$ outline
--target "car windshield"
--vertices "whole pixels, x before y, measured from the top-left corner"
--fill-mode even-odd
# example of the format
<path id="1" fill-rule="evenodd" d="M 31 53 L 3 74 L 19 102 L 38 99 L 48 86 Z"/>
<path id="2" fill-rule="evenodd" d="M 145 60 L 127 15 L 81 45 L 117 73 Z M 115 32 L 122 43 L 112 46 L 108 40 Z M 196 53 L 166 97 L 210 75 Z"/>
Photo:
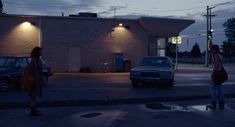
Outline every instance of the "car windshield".
<path id="1" fill-rule="evenodd" d="M 23 58 L 15 58 L 11 57 L 13 58 L 9 57 L 4 57 L 6 58 L 2 57 L 4 58 L 0 58 L 0 67 L 3 68 L 9 68 L 7 69 L 12 68 L 16 68 L 20 67 L 20 68 L 28 66 L 27 65 L 27 60 Z"/>
<path id="2" fill-rule="evenodd" d="M 150 66 L 165 67 L 170 67 L 171 65 L 171 63 L 169 59 L 168 58 L 160 57 L 147 57 L 143 58 L 139 64 L 139 66 Z"/>
<path id="3" fill-rule="evenodd" d="M 3 67 L 5 62 L 5 59 L 4 58 L 0 58 L 0 67 Z"/>
<path id="4" fill-rule="evenodd" d="M 15 61 L 15 59 L 7 58 L 0 58 L 0 67 L 3 68 L 14 68 L 16 66 Z"/>

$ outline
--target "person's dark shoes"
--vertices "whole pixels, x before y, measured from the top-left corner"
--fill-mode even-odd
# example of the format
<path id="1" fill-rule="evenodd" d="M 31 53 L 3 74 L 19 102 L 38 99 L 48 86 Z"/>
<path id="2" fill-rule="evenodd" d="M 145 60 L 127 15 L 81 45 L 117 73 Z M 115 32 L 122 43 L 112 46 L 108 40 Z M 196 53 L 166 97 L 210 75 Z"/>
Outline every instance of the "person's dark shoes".
<path id="1" fill-rule="evenodd" d="M 216 108 L 216 106 L 212 104 L 210 104 L 206 106 L 206 110 L 215 110 Z"/>
<path id="2" fill-rule="evenodd" d="M 218 108 L 219 106 L 219 109 L 224 109 L 224 104 L 219 104 Z"/>
<path id="3" fill-rule="evenodd" d="M 30 116 L 41 116 L 43 115 L 39 112 L 30 112 Z"/>
<path id="4" fill-rule="evenodd" d="M 42 116 L 42 113 L 39 112 L 41 111 L 39 111 L 35 108 L 31 108 L 30 115 L 31 116 Z"/>

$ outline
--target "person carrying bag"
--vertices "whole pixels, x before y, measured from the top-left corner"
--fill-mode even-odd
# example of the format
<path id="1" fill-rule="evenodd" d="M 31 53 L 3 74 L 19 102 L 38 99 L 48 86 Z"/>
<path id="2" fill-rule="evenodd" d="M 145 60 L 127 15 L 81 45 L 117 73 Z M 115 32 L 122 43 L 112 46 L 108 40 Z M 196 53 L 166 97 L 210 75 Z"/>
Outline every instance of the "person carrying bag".
<path id="1" fill-rule="evenodd" d="M 37 106 L 36 101 L 37 103 L 37 97 L 41 97 L 42 95 L 42 84 L 43 86 L 42 77 L 42 62 L 40 58 L 41 56 L 41 50 L 43 50 L 39 47 L 36 47 L 32 50 L 31 55 L 31 60 L 28 66 L 23 70 L 22 83 L 22 88 L 28 92 L 30 99 L 29 101 L 30 113 L 31 116 L 40 116 L 42 115 L 40 111 L 38 109 L 37 111 Z"/>
<path id="2" fill-rule="evenodd" d="M 212 74 L 212 78 L 215 84 L 220 85 L 227 80 L 228 80 L 228 76 L 227 72 L 224 68 L 223 65 L 220 71 L 214 71 Z"/>
<path id="3" fill-rule="evenodd" d="M 227 79 L 228 81 L 228 75 L 226 71 L 223 66 L 222 60 L 222 56 L 220 55 L 219 46 L 217 45 L 212 45 L 211 48 L 212 53 L 212 57 L 213 71 L 211 75 L 211 95 L 212 99 L 211 101 L 211 105 L 206 108 L 216 109 L 217 105 L 217 100 L 219 105 L 217 106 L 221 109 L 224 109 L 224 92 L 222 83 L 223 84 Z"/>
<path id="4" fill-rule="evenodd" d="M 30 91 L 34 89 L 35 87 L 35 82 L 34 77 L 30 74 L 30 70 L 31 71 L 29 66 L 28 66 L 24 68 L 23 71 L 23 75 L 21 81 L 21 85 L 22 89 L 27 90 L 25 91 Z"/>

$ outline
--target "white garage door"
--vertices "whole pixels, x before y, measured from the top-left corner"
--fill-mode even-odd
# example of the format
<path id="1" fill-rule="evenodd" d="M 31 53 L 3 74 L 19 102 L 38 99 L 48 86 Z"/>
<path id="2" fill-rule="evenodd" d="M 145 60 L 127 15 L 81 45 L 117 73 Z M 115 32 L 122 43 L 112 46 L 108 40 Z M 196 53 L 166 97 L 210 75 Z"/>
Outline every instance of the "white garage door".
<path id="1" fill-rule="evenodd" d="M 78 72 L 80 69 L 81 64 L 80 51 L 80 47 L 69 47 L 68 60 L 68 68 L 70 72 Z"/>

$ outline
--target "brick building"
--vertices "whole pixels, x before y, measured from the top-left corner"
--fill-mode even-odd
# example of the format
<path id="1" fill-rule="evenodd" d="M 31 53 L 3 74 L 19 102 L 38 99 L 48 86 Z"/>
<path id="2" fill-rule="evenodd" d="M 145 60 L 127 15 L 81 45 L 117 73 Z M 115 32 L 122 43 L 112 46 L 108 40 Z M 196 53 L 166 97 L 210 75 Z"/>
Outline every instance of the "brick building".
<path id="1" fill-rule="evenodd" d="M 88 67 L 96 71 L 122 71 L 132 66 L 135 66 L 141 57 L 149 55 L 156 55 L 164 56 L 166 52 L 166 47 L 169 37 L 178 36 L 180 32 L 193 23 L 194 23 L 194 20 L 173 19 L 162 18 L 144 17 L 137 19 L 122 19 L 108 18 L 86 17 L 67 16 L 69 17 L 58 16 L 36 16 L 14 15 L 0 15 L 0 56 L 28 56 L 32 48 L 36 46 L 41 46 L 43 49 L 42 57 L 52 68 L 53 72 L 65 72 L 72 71 L 76 72 L 85 67 Z"/>

